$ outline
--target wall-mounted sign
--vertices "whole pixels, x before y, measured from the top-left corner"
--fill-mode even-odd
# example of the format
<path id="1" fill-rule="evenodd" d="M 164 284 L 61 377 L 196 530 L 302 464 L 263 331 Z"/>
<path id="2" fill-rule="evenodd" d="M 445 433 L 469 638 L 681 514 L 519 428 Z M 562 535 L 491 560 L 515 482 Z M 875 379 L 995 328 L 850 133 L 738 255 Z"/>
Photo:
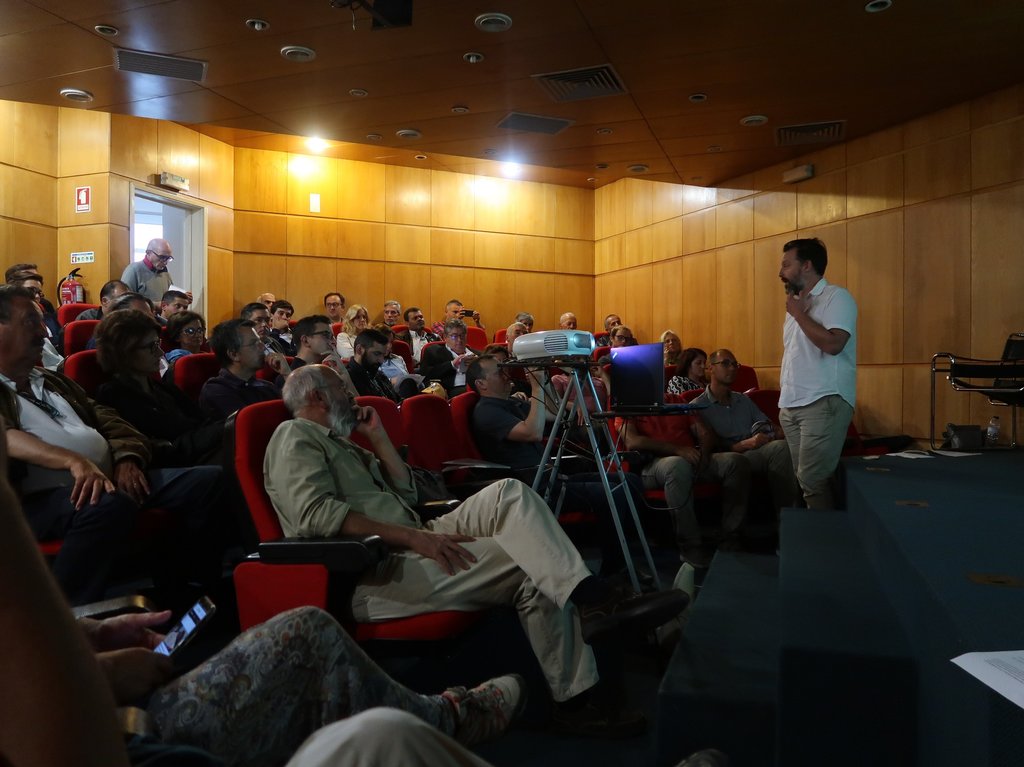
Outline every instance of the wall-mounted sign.
<path id="1" fill-rule="evenodd" d="M 92 251 L 88 251 L 84 252 L 72 252 L 70 255 L 70 263 L 74 265 L 78 264 L 95 263 L 95 253 Z"/>
<path id="2" fill-rule="evenodd" d="M 91 212 L 91 186 L 83 186 L 81 187 L 76 187 L 76 213 Z"/>

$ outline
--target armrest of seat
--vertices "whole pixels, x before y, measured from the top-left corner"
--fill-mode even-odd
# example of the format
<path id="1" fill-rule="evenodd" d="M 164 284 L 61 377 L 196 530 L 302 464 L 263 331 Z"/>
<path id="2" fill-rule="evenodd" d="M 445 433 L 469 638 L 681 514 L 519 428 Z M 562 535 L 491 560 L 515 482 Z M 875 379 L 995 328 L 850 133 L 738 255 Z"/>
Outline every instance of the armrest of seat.
<path id="1" fill-rule="evenodd" d="M 78 606 L 71 609 L 75 619 L 84 618 L 90 618 L 98 620 L 129 613 L 155 612 L 157 609 L 153 602 L 144 596 L 136 594 L 113 598 Z"/>
<path id="2" fill-rule="evenodd" d="M 358 573 L 378 563 L 387 553 L 387 546 L 377 534 L 369 536 L 329 538 L 286 538 L 275 541 L 260 543 L 258 549 L 259 559 L 264 562 L 282 564 L 321 564 L 332 572 Z"/>

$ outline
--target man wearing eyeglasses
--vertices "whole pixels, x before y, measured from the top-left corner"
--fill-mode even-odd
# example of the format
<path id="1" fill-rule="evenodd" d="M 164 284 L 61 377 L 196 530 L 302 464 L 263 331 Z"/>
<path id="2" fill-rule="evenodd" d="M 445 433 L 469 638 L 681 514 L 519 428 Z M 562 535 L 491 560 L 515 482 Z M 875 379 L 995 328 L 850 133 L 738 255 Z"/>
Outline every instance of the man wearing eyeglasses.
<path id="1" fill-rule="evenodd" d="M 466 391 L 466 372 L 468 367 L 479 354 L 477 350 L 470 349 L 466 344 L 467 336 L 466 324 L 459 318 L 450 318 L 444 325 L 444 345 L 427 346 L 423 349 L 418 371 L 426 381 L 439 381 L 446 391 L 449 397 L 453 397 Z"/>
<path id="2" fill-rule="evenodd" d="M 172 281 L 167 267 L 173 259 L 171 246 L 165 239 L 155 238 L 148 243 L 144 258 L 127 266 L 120 279 L 129 286 L 130 291 L 140 293 L 155 303 L 160 302 L 163 296 L 171 287 Z"/>
<path id="3" fill-rule="evenodd" d="M 793 504 L 798 496 L 790 451 L 783 435 L 747 395 L 731 390 L 740 366 L 730 349 L 723 348 L 710 353 L 708 367 L 710 371 L 708 388 L 693 403 L 706 406 L 700 413 L 700 418 L 714 434 L 713 450 L 735 455 L 740 464 L 745 464 L 743 471 L 748 477 L 759 474 L 765 476 L 770 484 L 776 511 Z M 736 499 L 737 504 L 746 507 L 749 494 L 749 480 L 741 486 L 742 496 Z M 737 536 L 739 530 L 726 530 L 727 535 Z M 728 544 L 736 544 L 735 540 L 727 540 Z"/>

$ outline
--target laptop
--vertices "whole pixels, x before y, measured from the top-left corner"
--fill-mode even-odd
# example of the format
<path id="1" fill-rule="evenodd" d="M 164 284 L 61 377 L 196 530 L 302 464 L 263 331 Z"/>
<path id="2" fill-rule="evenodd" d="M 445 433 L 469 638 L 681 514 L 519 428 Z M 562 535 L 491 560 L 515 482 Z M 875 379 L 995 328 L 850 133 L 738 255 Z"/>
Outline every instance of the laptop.
<path id="1" fill-rule="evenodd" d="M 612 411 L 620 415 L 637 415 L 667 413 L 685 413 L 701 408 L 690 404 L 676 403 L 665 405 L 665 376 L 663 343 L 654 343 L 610 349 L 611 363 L 610 370 Z"/>

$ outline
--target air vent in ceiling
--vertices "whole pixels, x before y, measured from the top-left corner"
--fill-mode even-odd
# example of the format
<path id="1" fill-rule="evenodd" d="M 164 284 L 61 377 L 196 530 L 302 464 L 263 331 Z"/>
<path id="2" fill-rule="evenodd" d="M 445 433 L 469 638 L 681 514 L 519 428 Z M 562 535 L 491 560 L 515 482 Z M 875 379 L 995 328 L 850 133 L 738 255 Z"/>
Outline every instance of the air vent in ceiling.
<path id="1" fill-rule="evenodd" d="M 601 65 L 570 70 L 540 74 L 532 76 L 556 102 L 570 102 L 623 94 L 627 92 L 621 80 L 611 65 Z"/>
<path id="2" fill-rule="evenodd" d="M 496 126 L 503 129 L 555 135 L 574 123 L 574 120 L 515 112 L 511 112 Z"/>
<path id="3" fill-rule="evenodd" d="M 781 146 L 794 146 L 835 142 L 843 140 L 845 136 L 846 120 L 783 126 L 776 129 L 776 145 Z"/>
<path id="4" fill-rule="evenodd" d="M 123 49 L 115 49 L 115 65 L 118 70 L 200 82 L 205 79 L 207 65 L 206 61 L 177 57 Z"/>

